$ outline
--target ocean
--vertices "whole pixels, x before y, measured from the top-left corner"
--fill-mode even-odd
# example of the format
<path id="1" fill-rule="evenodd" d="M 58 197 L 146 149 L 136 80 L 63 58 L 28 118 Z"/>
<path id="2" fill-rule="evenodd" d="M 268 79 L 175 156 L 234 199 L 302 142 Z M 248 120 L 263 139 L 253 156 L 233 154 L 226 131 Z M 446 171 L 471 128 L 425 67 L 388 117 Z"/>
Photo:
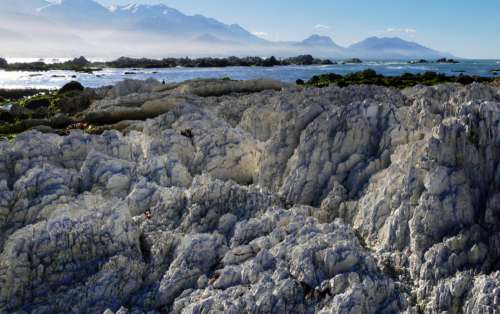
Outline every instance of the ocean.
<path id="1" fill-rule="evenodd" d="M 361 64 L 345 64 L 317 66 L 281 66 L 269 68 L 257 67 L 196 68 L 141 69 L 114 69 L 108 68 L 91 74 L 68 71 L 24 72 L 12 72 L 0 71 L 0 88 L 12 89 L 17 88 L 32 88 L 55 89 L 59 88 L 69 81 L 77 80 L 87 87 L 99 87 L 113 84 L 124 79 L 138 79 L 142 80 L 152 78 L 167 82 L 178 82 L 196 78 L 217 78 L 228 77 L 232 79 L 241 80 L 263 78 L 268 78 L 288 82 L 294 82 L 298 79 L 307 80 L 315 75 L 334 72 L 342 75 L 367 69 L 374 69 L 377 73 L 389 76 L 396 76 L 406 73 L 420 73 L 428 71 L 432 71 L 449 75 L 461 75 L 496 76 L 500 77 L 500 60 L 460 60 L 459 64 L 438 64 L 434 63 L 422 64 L 409 64 L 405 61 L 366 61 Z"/>

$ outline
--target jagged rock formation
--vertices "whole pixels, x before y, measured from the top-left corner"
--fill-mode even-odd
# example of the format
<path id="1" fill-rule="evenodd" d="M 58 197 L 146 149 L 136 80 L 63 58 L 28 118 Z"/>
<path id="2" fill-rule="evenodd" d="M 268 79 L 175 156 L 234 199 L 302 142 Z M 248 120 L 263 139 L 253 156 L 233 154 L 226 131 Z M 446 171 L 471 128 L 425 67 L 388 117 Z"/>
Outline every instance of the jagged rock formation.
<path id="1" fill-rule="evenodd" d="M 151 312 L 191 313 L 439 313 L 499 313 L 500 301 L 500 93 L 491 86 L 449 84 L 432 87 L 417 86 L 403 91 L 373 86 L 334 87 L 304 89 L 260 83 L 211 82 L 209 87 L 199 82 L 172 86 L 151 82 L 125 82 L 109 90 L 97 90 L 101 96 L 82 115 L 107 113 L 121 123 L 120 132 L 110 129 L 97 136 L 76 130 L 65 136 L 28 131 L 11 141 L 0 141 L 0 312 L 134 313 Z M 133 116 L 138 112 L 148 112 L 148 116 Z"/>

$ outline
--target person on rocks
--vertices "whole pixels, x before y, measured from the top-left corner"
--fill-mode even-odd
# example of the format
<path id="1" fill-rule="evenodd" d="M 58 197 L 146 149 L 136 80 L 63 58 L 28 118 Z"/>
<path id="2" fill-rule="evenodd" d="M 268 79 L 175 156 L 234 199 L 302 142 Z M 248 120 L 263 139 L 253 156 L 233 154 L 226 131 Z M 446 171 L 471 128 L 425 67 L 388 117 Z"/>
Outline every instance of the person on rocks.
<path id="1" fill-rule="evenodd" d="M 151 220 L 152 218 L 152 214 L 150 210 L 146 210 L 144 213 L 144 216 L 146 220 Z"/>

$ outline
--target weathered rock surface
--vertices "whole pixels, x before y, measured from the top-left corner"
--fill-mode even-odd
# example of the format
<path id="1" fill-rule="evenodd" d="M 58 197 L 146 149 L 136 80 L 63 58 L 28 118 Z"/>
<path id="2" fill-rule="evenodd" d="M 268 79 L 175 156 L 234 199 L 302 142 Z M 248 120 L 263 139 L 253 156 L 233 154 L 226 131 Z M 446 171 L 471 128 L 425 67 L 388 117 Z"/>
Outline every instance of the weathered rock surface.
<path id="1" fill-rule="evenodd" d="M 122 123 L 124 132 L 110 130 L 95 136 L 76 129 L 66 136 L 29 131 L 18 135 L 14 141 L 0 141 L 0 313 L 346 313 L 500 313 L 500 93 L 491 86 L 475 84 L 466 87 L 459 85 L 419 86 L 401 91 L 373 86 L 330 87 L 322 89 L 292 89 L 274 82 L 193 82 L 168 86 L 154 81 L 126 81 L 112 88 L 94 91 L 99 96 L 84 114 Z"/>

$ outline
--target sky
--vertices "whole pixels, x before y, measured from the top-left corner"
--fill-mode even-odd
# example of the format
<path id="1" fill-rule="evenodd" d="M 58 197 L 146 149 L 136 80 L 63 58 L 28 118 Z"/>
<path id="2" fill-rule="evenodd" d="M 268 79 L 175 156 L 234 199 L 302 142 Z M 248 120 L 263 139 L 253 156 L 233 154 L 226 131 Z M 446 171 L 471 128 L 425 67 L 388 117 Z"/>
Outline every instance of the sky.
<path id="1" fill-rule="evenodd" d="M 500 0 L 473 1 L 469 0 L 285 0 L 130 0 L 97 0 L 105 5 L 136 3 L 162 3 L 188 14 L 201 14 L 229 24 L 235 23 L 266 39 L 283 41 L 290 40 L 301 40 L 312 34 L 328 35 L 338 44 L 346 46 L 371 36 L 388 37 L 398 37 L 417 42 L 426 46 L 464 58 L 500 58 Z"/>

